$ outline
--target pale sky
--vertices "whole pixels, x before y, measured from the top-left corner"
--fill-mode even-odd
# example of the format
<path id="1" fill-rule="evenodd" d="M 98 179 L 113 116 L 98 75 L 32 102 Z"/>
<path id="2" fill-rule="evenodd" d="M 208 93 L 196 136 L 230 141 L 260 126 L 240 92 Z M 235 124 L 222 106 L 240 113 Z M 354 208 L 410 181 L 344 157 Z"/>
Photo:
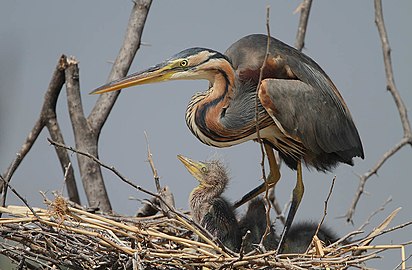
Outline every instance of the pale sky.
<path id="1" fill-rule="evenodd" d="M 370 231 L 396 208 L 403 207 L 391 225 L 397 225 L 412 219 L 411 190 L 411 147 L 405 147 L 384 165 L 377 176 L 371 177 L 366 187 L 367 194 L 360 199 L 353 226 L 338 216 L 346 214 L 358 185 L 358 174 L 363 174 L 376 163 L 380 156 L 401 139 L 402 131 L 398 113 L 391 96 L 387 90 L 380 41 L 374 21 L 373 1 L 314 1 L 310 16 L 304 51 L 320 65 L 336 84 L 349 107 L 360 134 L 365 152 L 365 160 L 355 159 L 355 166 L 340 165 L 334 172 L 325 174 L 304 170 L 305 194 L 295 220 L 321 220 L 324 202 L 332 179 L 336 174 L 336 183 L 330 201 L 326 223 L 341 236 L 356 229 L 391 196 L 393 201 L 382 212 L 378 213 L 366 231 Z M 113 61 L 120 47 L 132 5 L 131 1 L 50 1 L 10 1 L 3 3 L 0 12 L 0 119 L 2 128 L 0 135 L 0 171 L 5 171 L 39 116 L 44 94 L 58 59 L 62 53 L 75 56 L 79 62 L 82 97 L 87 113 L 98 98 L 87 93 L 105 83 Z M 188 209 L 187 198 L 196 183 L 177 159 L 177 153 L 200 160 L 216 157 L 223 159 L 230 169 L 232 179 L 226 194 L 232 202 L 260 183 L 260 150 L 258 144 L 250 142 L 224 149 L 214 148 L 204 145 L 189 132 L 184 120 L 184 113 L 191 96 L 198 91 L 207 89 L 208 81 L 178 81 L 137 87 L 123 90 L 102 132 L 100 142 L 100 158 L 146 189 L 155 190 L 150 168 L 146 160 L 147 155 L 144 131 L 148 133 L 151 150 L 162 184 L 168 185 L 175 195 L 177 207 Z M 252 33 L 265 33 L 266 6 L 270 5 L 270 28 L 273 36 L 289 44 L 294 45 L 299 15 L 292 13 L 301 1 L 155 1 L 152 5 L 142 39 L 147 46 L 142 46 L 136 57 L 131 72 L 153 65 L 186 48 L 199 46 L 223 51 L 239 38 Z M 48 132 L 44 131 L 12 179 L 12 185 L 34 206 L 43 206 L 39 191 L 62 191 L 63 178 L 54 149 L 47 143 Z M 384 15 L 390 43 L 396 84 L 409 110 L 412 103 L 411 77 L 412 53 L 412 37 L 410 33 L 412 1 L 384 1 Z M 135 191 L 109 172 L 104 171 L 105 180 L 114 211 L 125 214 L 133 215 L 140 203 L 127 199 L 131 196 L 141 199 L 147 196 Z M 282 179 L 277 188 L 277 195 L 282 205 L 288 201 L 295 181 L 295 172 L 282 166 Z M 74 145 L 67 109 L 64 88 L 58 103 L 58 116 L 67 144 Z M 400 243 L 412 240 L 412 228 L 406 228 L 378 239 L 374 244 Z M 393 269 L 401 259 L 398 250 L 384 253 L 384 258 L 367 265 L 381 269 Z M 78 186 L 82 189 L 75 156 L 71 156 L 76 171 Z M 22 205 L 20 201 L 9 192 L 8 203 Z M 407 247 L 407 255 L 411 254 L 412 248 Z M 82 203 L 87 202 L 82 191 Z"/>

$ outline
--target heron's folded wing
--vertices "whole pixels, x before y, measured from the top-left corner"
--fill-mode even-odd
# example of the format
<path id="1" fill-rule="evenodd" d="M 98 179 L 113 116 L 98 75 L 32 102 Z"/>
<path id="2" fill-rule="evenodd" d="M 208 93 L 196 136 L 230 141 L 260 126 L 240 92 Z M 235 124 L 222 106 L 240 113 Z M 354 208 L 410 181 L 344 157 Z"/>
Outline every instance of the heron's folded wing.
<path id="1" fill-rule="evenodd" d="M 280 123 L 282 127 L 291 137 L 298 138 L 306 148 L 316 154 L 321 153 L 335 153 L 348 162 L 355 156 L 363 156 L 363 152 L 359 136 L 351 117 L 342 110 L 336 106 L 336 100 L 330 95 L 306 83 L 299 80 L 269 79 L 265 79 L 262 83 L 259 94 L 260 101 L 267 111 L 276 122 Z"/>

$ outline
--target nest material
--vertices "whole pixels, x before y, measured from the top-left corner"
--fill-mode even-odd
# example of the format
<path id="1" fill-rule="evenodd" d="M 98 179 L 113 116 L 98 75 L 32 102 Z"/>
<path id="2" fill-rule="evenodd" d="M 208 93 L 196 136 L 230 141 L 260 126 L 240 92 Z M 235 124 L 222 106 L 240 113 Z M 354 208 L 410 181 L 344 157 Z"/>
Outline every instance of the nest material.
<path id="1" fill-rule="evenodd" d="M 106 215 L 91 213 L 77 207 L 72 207 L 59 195 L 54 201 L 47 201 L 48 209 L 34 208 L 35 216 L 28 207 L 17 206 L 0 207 L 0 211 L 13 217 L 0 219 L 0 232 L 4 241 L 0 242 L 0 252 L 19 264 L 29 269 L 45 269 L 66 267 L 71 269 L 194 269 L 204 267 L 211 269 L 220 268 L 263 269 L 344 269 L 350 266 L 361 267 L 366 261 L 377 257 L 378 252 L 395 246 L 383 246 L 376 251 L 366 247 L 359 247 L 360 240 L 355 244 L 343 246 L 338 242 L 326 247 L 315 237 L 311 247 L 306 254 L 276 254 L 276 251 L 262 252 L 256 251 L 249 254 L 234 254 L 217 243 L 209 239 L 188 220 L 179 215 L 168 217 L 161 215 L 145 218 L 129 218 L 112 215 Z M 196 235 L 201 238 L 202 242 L 196 241 Z M 362 254 L 359 250 L 365 250 Z"/>

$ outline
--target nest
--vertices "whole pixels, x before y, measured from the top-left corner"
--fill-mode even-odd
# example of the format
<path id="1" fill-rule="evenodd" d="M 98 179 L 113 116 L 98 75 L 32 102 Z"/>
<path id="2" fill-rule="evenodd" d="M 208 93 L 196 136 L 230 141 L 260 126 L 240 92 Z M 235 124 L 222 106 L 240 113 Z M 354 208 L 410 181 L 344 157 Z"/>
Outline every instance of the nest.
<path id="1" fill-rule="evenodd" d="M 315 236 L 310 249 L 304 254 L 278 254 L 274 251 L 264 252 L 258 249 L 248 254 L 234 253 L 208 237 L 207 233 L 194 223 L 184 214 L 176 211 L 144 218 L 139 218 L 93 213 L 71 204 L 58 195 L 53 202 L 46 199 L 47 209 L 31 208 L 23 206 L 11 206 L 0 208 L 0 212 L 4 213 L 11 217 L 0 218 L 0 231 L 4 241 L 0 242 L 1 253 L 20 265 L 28 269 L 59 269 L 63 268 L 77 269 L 195 269 L 205 267 L 212 269 L 221 268 L 262 269 L 344 269 L 352 266 L 361 268 L 367 260 L 378 257 L 378 253 L 391 248 L 399 248 L 403 253 L 402 258 L 404 262 L 404 245 L 380 246 L 366 246 L 380 231 L 371 232 L 368 237 L 343 246 L 344 238 L 326 248 Z M 199 237 L 203 241 L 196 241 Z"/>

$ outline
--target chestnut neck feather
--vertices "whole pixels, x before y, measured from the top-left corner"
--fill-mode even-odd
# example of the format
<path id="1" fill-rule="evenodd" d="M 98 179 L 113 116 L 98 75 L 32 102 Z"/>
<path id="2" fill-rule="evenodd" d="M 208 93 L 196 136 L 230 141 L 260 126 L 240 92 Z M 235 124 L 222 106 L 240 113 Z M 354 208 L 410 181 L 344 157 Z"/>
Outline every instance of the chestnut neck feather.
<path id="1" fill-rule="evenodd" d="M 239 82 L 234 69 L 228 61 L 222 59 L 217 62 L 205 66 L 202 70 L 207 72 L 210 83 L 210 87 L 207 91 L 195 94 L 192 98 L 186 113 L 186 121 L 189 128 L 196 137 L 206 144 L 218 147 L 225 147 L 240 143 L 242 139 L 256 133 L 255 122 L 256 83 L 252 82 Z M 260 127 L 263 128 L 271 124 L 271 120 L 259 102 L 258 106 Z"/>

